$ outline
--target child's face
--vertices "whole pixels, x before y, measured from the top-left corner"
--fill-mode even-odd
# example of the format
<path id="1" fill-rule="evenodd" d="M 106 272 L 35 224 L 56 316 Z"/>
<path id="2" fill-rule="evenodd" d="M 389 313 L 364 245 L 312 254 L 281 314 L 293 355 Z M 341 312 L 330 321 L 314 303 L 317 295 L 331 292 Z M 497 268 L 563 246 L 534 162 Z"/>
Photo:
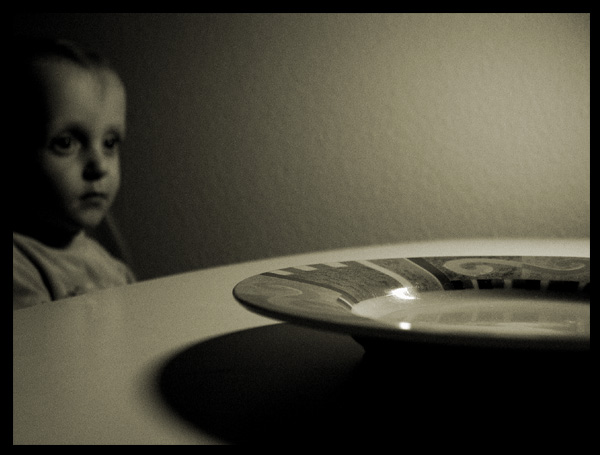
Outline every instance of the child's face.
<path id="1" fill-rule="evenodd" d="M 36 154 L 36 163 L 40 174 L 41 186 L 34 209 L 40 213 L 45 222 L 49 222 L 58 227 L 73 231 L 97 226 L 111 206 L 120 186 L 120 146 L 125 134 L 126 97 L 124 88 L 117 75 L 107 70 L 91 71 L 66 62 L 45 61 L 37 63 L 46 93 L 47 122 L 44 147 Z"/>

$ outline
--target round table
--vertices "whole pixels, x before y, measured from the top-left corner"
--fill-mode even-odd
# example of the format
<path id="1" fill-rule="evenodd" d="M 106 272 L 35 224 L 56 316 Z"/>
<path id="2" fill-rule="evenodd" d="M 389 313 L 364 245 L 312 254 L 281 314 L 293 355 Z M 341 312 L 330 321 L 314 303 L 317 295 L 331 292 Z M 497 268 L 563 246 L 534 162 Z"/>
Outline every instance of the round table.
<path id="1" fill-rule="evenodd" d="M 590 257 L 589 239 L 455 239 L 342 249 L 267 259 L 183 273 L 13 311 L 13 444 L 170 444 L 289 443 L 400 442 L 406 434 L 414 438 L 416 429 L 430 429 L 438 436 L 446 432 L 468 438 L 486 431 L 503 438 L 516 426 L 547 418 L 547 425 L 561 423 L 568 412 L 573 417 L 584 404 L 589 380 L 587 360 L 549 370 L 542 376 L 515 363 L 513 367 L 494 368 L 494 362 L 405 351 L 392 361 L 371 360 L 351 336 L 283 323 L 250 312 L 233 299 L 232 288 L 248 276 L 295 265 L 380 258 L 456 255 L 550 255 Z M 566 369 L 568 380 L 556 380 Z M 511 419 L 501 416 L 508 409 Z"/>

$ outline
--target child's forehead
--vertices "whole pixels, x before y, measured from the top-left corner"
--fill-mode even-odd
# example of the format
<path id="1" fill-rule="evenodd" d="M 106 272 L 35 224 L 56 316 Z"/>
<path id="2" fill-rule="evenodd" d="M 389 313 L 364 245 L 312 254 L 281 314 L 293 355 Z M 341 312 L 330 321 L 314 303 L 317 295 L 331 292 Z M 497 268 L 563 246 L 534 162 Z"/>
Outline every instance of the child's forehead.
<path id="1" fill-rule="evenodd" d="M 108 123 L 118 125 L 124 129 L 126 103 L 125 90 L 119 78 L 113 71 L 103 68 L 85 68 L 73 63 L 52 60 L 38 63 L 36 70 L 43 90 L 42 101 L 47 118 L 48 125 L 57 128 L 73 123 L 85 125 L 90 128 L 97 128 Z"/>
<path id="2" fill-rule="evenodd" d="M 86 68 L 70 62 L 52 60 L 39 62 L 36 70 L 42 87 L 44 102 L 48 108 L 53 109 L 59 105 L 89 104 L 91 109 L 95 108 L 108 102 L 112 104 L 125 105 L 126 96 L 124 87 L 118 75 L 112 70 L 105 68 Z"/>
<path id="3" fill-rule="evenodd" d="M 125 93 L 124 85 L 116 72 L 109 68 L 103 67 L 84 67 L 68 60 L 51 58 L 37 60 L 33 66 L 38 78 L 41 80 L 43 86 L 48 89 L 56 89 L 71 84 L 75 81 L 82 82 L 87 82 L 90 86 L 95 85 L 104 89 Z"/>

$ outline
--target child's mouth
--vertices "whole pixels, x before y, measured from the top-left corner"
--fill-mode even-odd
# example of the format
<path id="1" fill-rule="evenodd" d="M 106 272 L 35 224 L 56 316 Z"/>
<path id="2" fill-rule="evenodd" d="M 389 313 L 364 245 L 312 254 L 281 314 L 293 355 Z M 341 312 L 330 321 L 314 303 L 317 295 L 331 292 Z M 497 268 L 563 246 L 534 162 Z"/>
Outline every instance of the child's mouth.
<path id="1" fill-rule="evenodd" d="M 108 199 L 108 194 L 100 192 L 90 192 L 83 194 L 79 199 L 86 205 L 99 206 L 103 206 L 107 203 Z"/>
<path id="2" fill-rule="evenodd" d="M 93 192 L 88 192 L 82 195 L 81 198 L 83 200 L 94 199 L 98 198 L 99 199 L 108 199 L 108 195 L 105 193 L 91 191 Z"/>

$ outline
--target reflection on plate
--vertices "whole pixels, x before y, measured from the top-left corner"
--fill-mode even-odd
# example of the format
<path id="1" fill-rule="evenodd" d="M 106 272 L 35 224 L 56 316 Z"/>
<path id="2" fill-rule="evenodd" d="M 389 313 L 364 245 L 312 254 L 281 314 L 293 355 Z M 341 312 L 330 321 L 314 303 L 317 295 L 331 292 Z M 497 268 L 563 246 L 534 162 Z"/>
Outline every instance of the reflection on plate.
<path id="1" fill-rule="evenodd" d="M 434 257 L 378 259 L 298 266 L 268 272 L 248 278 L 237 285 L 232 292 L 237 300 L 252 311 L 281 320 L 350 334 L 357 339 L 435 343 L 446 345 L 458 345 L 527 348 L 590 350 L 590 258 L 534 256 L 476 256 L 472 257 Z"/>

